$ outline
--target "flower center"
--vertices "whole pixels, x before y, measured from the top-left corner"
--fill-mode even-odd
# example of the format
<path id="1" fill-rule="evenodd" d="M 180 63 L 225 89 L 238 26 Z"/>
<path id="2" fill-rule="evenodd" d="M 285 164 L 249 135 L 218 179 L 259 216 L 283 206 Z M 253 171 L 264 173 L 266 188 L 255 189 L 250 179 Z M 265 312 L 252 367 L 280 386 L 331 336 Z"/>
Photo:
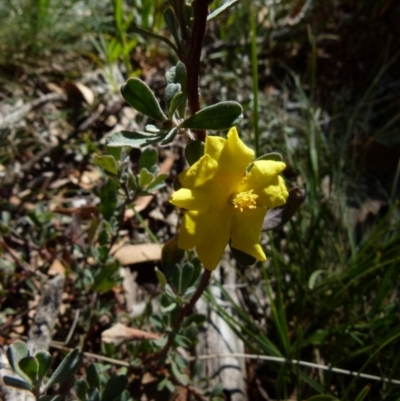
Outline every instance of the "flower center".
<path id="1" fill-rule="evenodd" d="M 255 194 L 254 195 L 253 190 L 248 190 L 250 191 L 240 192 L 234 195 L 232 199 L 232 204 L 234 205 L 235 209 L 239 209 L 241 213 L 242 212 L 245 211 L 249 209 L 255 209 L 256 207 L 256 200 L 259 196 Z"/>

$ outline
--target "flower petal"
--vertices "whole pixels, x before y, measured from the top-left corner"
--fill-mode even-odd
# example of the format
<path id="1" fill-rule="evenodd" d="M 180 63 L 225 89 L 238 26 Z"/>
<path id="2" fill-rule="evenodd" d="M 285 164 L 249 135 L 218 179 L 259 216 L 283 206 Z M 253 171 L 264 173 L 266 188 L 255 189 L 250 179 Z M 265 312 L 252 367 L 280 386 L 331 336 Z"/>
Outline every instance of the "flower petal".
<path id="1" fill-rule="evenodd" d="M 197 211 L 204 212 L 208 210 L 211 206 L 211 200 L 209 195 L 207 192 L 195 189 L 193 190 L 185 188 L 182 188 L 177 191 L 173 193 L 171 197 L 170 202 L 176 206 L 192 211 Z"/>
<path id="2" fill-rule="evenodd" d="M 266 260 L 266 256 L 259 243 L 261 234 L 262 227 L 267 208 L 263 207 L 258 207 L 255 209 L 249 210 L 245 212 L 238 212 L 234 214 L 232 222 L 231 233 L 231 247 L 235 248 L 248 254 L 259 260 L 263 261 Z"/>
<path id="3" fill-rule="evenodd" d="M 241 140 L 235 127 L 232 127 L 228 133 L 226 142 L 221 152 L 218 162 L 218 167 L 220 171 L 229 174 L 230 181 L 236 185 L 242 179 L 247 167 L 254 159 L 254 151 L 246 146 Z"/>
<path id="4" fill-rule="evenodd" d="M 207 136 L 205 143 L 205 154 L 209 154 L 213 159 L 218 160 L 220 156 L 222 150 L 226 142 L 226 139 L 216 136 Z"/>
<path id="5" fill-rule="evenodd" d="M 214 270 L 221 259 L 222 255 L 229 240 L 229 236 L 231 221 L 231 215 L 229 210 L 224 210 L 219 212 L 206 213 L 186 212 L 184 218 L 178 240 L 178 246 L 183 249 L 190 249 L 195 246 L 199 259 L 207 270 Z"/>
<path id="6" fill-rule="evenodd" d="M 285 204 L 288 194 L 286 186 L 283 179 L 278 174 L 285 169 L 286 165 L 282 162 L 270 161 L 255 161 L 253 166 L 249 173 L 243 179 L 239 186 L 239 191 L 244 191 L 253 190 L 259 197 L 257 200 L 257 205 L 264 206 L 270 208 L 274 208 Z"/>
<path id="7" fill-rule="evenodd" d="M 187 170 L 179 174 L 179 180 L 182 186 L 190 189 L 203 187 L 212 180 L 218 168 L 218 165 L 216 161 L 210 157 L 210 155 L 205 154 L 195 163 Z"/>

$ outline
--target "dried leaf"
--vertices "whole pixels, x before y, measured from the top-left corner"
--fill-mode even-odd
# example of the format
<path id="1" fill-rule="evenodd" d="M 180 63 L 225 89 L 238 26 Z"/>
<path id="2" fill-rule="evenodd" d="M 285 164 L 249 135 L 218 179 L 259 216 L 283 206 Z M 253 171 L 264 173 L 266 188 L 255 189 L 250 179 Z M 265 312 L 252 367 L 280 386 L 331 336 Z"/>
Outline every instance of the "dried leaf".
<path id="1" fill-rule="evenodd" d="M 118 322 L 117 324 L 106 330 L 101 333 L 101 338 L 104 343 L 110 343 L 116 345 L 120 344 L 127 341 L 138 340 L 154 340 L 160 337 L 160 335 L 156 333 L 147 332 L 145 331 L 128 327 Z"/>
<path id="2" fill-rule="evenodd" d="M 140 263 L 152 261 L 157 261 L 161 260 L 161 245 L 155 244 L 138 244 L 136 245 L 125 245 L 121 247 L 120 245 L 116 245 L 111 249 L 111 253 L 120 263 L 123 266 Z"/>

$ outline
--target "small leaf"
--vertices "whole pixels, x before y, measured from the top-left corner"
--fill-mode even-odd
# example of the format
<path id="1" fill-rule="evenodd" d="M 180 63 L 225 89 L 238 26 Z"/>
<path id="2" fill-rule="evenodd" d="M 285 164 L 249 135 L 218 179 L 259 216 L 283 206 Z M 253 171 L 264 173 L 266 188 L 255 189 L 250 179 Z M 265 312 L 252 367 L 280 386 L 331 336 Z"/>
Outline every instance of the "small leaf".
<path id="1" fill-rule="evenodd" d="M 152 147 L 148 147 L 143 150 L 140 157 L 139 162 L 139 169 L 145 168 L 150 171 L 155 164 L 156 166 L 158 159 L 158 150 Z"/>
<path id="2" fill-rule="evenodd" d="M 157 387 L 157 391 L 161 391 L 165 388 L 167 388 L 171 393 L 175 392 L 175 387 L 173 383 L 167 378 L 165 378 L 160 382 L 158 383 Z"/>
<path id="3" fill-rule="evenodd" d="M 89 386 L 95 388 L 100 388 L 100 378 L 96 367 L 95 364 L 91 363 L 86 369 L 86 376 Z"/>
<path id="4" fill-rule="evenodd" d="M 232 255 L 235 259 L 240 265 L 245 267 L 250 266 L 256 263 L 256 258 L 242 251 L 237 249 L 230 246 L 231 251 Z"/>
<path id="5" fill-rule="evenodd" d="M 172 302 L 172 303 L 165 307 L 161 306 L 160 310 L 162 314 L 168 313 L 171 312 L 176 309 L 177 305 L 176 303 Z"/>
<path id="6" fill-rule="evenodd" d="M 100 399 L 99 392 L 97 388 L 91 388 L 88 390 L 87 397 L 87 401 L 100 401 Z"/>
<path id="7" fill-rule="evenodd" d="M 113 175 L 118 175 L 118 167 L 117 163 L 115 159 L 112 155 L 101 155 L 95 154 L 94 156 L 94 160 L 96 164 L 107 172 Z"/>
<path id="8" fill-rule="evenodd" d="M 166 279 L 163 273 L 157 268 L 155 268 L 155 273 L 156 271 L 157 278 L 163 290 L 165 287 L 166 283 Z"/>
<path id="9" fill-rule="evenodd" d="M 179 93 L 183 93 L 181 91 L 181 85 L 178 83 L 172 83 L 168 84 L 165 90 L 164 96 L 166 105 L 168 110 L 169 110 L 171 103 L 175 95 Z M 169 114 L 170 118 L 172 117 L 172 114 Z"/>
<path id="10" fill-rule="evenodd" d="M 185 65 L 179 61 L 176 65 L 169 70 L 165 75 L 167 84 L 173 83 L 181 85 L 181 92 L 183 93 L 183 97 L 178 106 L 178 113 L 181 119 L 185 117 L 187 97 L 186 96 L 186 87 L 187 71 Z M 171 106 L 172 109 L 172 103 Z M 169 115 L 172 116 L 172 114 Z"/>
<path id="11" fill-rule="evenodd" d="M 184 250 L 178 247 L 178 238 L 179 237 L 175 236 L 165 243 L 162 249 L 162 255 L 161 260 L 165 271 L 168 271 L 169 268 L 174 265 L 181 262 L 184 256 Z"/>
<path id="12" fill-rule="evenodd" d="M 199 160 L 204 154 L 205 145 L 204 142 L 197 140 L 193 140 L 195 141 L 192 141 L 186 146 L 185 151 L 185 156 L 190 166 L 191 166 Z"/>
<path id="13" fill-rule="evenodd" d="M 138 148 L 158 142 L 164 139 L 167 133 L 162 133 L 154 135 L 144 132 L 139 132 L 122 131 L 118 132 L 114 132 L 106 136 L 106 145 L 110 147 L 120 147 L 124 146 L 134 148 Z"/>
<path id="14" fill-rule="evenodd" d="M 179 369 L 176 363 L 172 359 L 171 364 L 171 368 L 172 372 L 175 377 L 179 382 L 181 384 L 186 387 L 189 383 L 189 379 L 187 375 L 182 373 Z"/>
<path id="15" fill-rule="evenodd" d="M 315 271 L 310 275 L 308 282 L 308 288 L 312 290 L 315 286 L 316 281 L 318 278 L 318 277 L 327 272 L 324 270 L 320 269 Z"/>
<path id="16" fill-rule="evenodd" d="M 20 360 L 18 364 L 21 370 L 28 376 L 30 380 L 33 384 L 37 382 L 38 378 L 38 372 L 39 366 L 38 361 L 33 357 L 29 356 Z"/>
<path id="17" fill-rule="evenodd" d="M 186 106 L 186 96 L 182 93 L 184 92 L 177 92 L 172 99 L 168 110 L 170 118 L 172 118 L 177 109 L 181 110 L 181 105 L 182 103 L 185 109 Z M 182 118 L 184 117 L 184 112 L 179 111 L 179 117 Z"/>
<path id="18" fill-rule="evenodd" d="M 52 362 L 51 356 L 48 352 L 42 351 L 40 351 L 36 353 L 35 357 L 38 362 L 39 365 L 38 370 L 38 380 L 42 380 L 47 372 L 51 365 L 51 360 Z"/>
<path id="19" fill-rule="evenodd" d="M 141 80 L 137 78 L 130 78 L 121 88 L 121 93 L 125 100 L 134 108 L 140 112 L 158 121 L 162 122 L 167 120 L 167 118 L 163 112 L 156 98 L 151 90 L 146 83 Z"/>
<path id="20" fill-rule="evenodd" d="M 187 289 L 192 283 L 193 276 L 194 272 L 194 265 L 189 262 L 185 263 L 182 269 L 181 274 L 181 278 L 180 293 L 184 293 Z"/>
<path id="21" fill-rule="evenodd" d="M 227 101 L 225 102 L 221 102 L 205 108 L 199 111 L 198 112 L 182 122 L 179 127 L 182 128 L 212 130 L 218 130 L 227 129 L 235 125 L 242 119 L 243 115 L 242 116 L 243 111 L 242 107 L 239 103 L 231 101 Z"/>
<path id="22" fill-rule="evenodd" d="M 208 15 L 207 20 L 208 21 L 212 20 L 213 19 L 232 6 L 239 2 L 239 0 L 227 0 L 227 1 L 223 3 L 223 4 Z"/>
<path id="23" fill-rule="evenodd" d="M 142 168 L 139 173 L 139 186 L 140 188 L 144 188 L 154 180 L 155 176 L 146 169 L 147 168 Z"/>
<path id="24" fill-rule="evenodd" d="M 167 175 L 165 174 L 161 174 L 155 178 L 148 186 L 146 189 L 147 192 L 149 192 L 157 190 L 165 186 L 165 182 L 164 182 L 167 177 Z"/>
<path id="25" fill-rule="evenodd" d="M 120 148 L 106 146 L 106 151 L 112 156 L 113 156 L 116 161 L 119 161 L 121 159 L 121 155 L 122 151 Z"/>
<path id="26" fill-rule="evenodd" d="M 29 377 L 27 377 L 25 373 L 20 369 L 19 364 L 20 360 L 24 358 L 29 356 L 29 352 L 27 346 L 23 341 L 17 340 L 7 348 L 7 357 L 11 367 L 15 373 L 16 373 L 24 379 L 29 381 Z"/>
<path id="27" fill-rule="evenodd" d="M 57 368 L 44 387 L 44 391 L 45 391 L 55 384 L 60 383 L 69 378 L 78 368 L 81 362 L 82 354 L 77 348 L 69 353 L 67 355 L 60 364 Z"/>
<path id="28" fill-rule="evenodd" d="M 178 133 L 178 129 L 179 128 L 175 127 L 173 128 L 172 128 L 162 141 L 159 143 L 162 145 L 166 145 L 172 142 L 177 134 Z"/>
<path id="29" fill-rule="evenodd" d="M 293 187 L 289 192 L 289 196 L 286 202 L 286 204 L 280 207 L 268 210 L 267 214 L 264 220 L 263 226 L 263 230 L 271 230 L 277 228 L 281 226 L 291 219 L 300 207 L 304 201 L 305 197 L 305 191 L 297 187 Z"/>
<path id="30" fill-rule="evenodd" d="M 113 215 L 116 209 L 117 203 L 117 188 L 115 183 L 110 177 L 101 189 L 100 194 L 100 201 L 99 210 L 101 214 L 105 219 L 109 221 Z"/>
<path id="31" fill-rule="evenodd" d="M 179 42 L 180 42 L 177 30 L 175 14 L 172 8 L 168 7 L 164 12 L 164 19 L 168 28 L 173 36 L 176 44 L 179 46 Z"/>
<path id="32" fill-rule="evenodd" d="M 75 386 L 74 386 L 76 394 L 78 397 L 80 401 L 86 401 L 86 395 L 89 387 L 87 383 L 84 379 L 79 379 L 75 382 Z"/>
<path id="33" fill-rule="evenodd" d="M 19 389 L 31 391 L 33 390 L 33 388 L 31 384 L 21 379 L 14 377 L 8 376 L 4 376 L 3 379 L 4 383 L 9 386 Z"/>
<path id="34" fill-rule="evenodd" d="M 357 401 L 363 401 L 369 392 L 370 391 L 371 385 L 369 384 L 365 386 L 357 396 L 358 397 L 354 400 Z"/>
<path id="35" fill-rule="evenodd" d="M 106 384 L 106 385 L 101 398 L 101 401 L 114 401 L 120 396 L 127 386 L 128 382 L 127 377 L 124 375 L 117 375 L 112 377 L 111 377 Z"/>
<path id="36" fill-rule="evenodd" d="M 154 125 L 150 124 L 149 124 L 145 126 L 145 130 L 147 134 L 148 133 L 157 134 L 161 132 L 159 128 Z"/>

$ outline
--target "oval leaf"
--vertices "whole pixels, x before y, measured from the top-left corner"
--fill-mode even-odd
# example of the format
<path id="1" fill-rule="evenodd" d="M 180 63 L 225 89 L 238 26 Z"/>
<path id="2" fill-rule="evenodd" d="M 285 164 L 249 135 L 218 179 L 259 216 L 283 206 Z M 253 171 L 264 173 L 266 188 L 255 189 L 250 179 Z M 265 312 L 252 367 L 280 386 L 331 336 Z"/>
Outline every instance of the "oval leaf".
<path id="1" fill-rule="evenodd" d="M 89 386 L 95 388 L 100 388 L 100 378 L 96 367 L 95 364 L 91 363 L 86 369 L 86 375 Z"/>
<path id="2" fill-rule="evenodd" d="M 53 385 L 62 382 L 70 377 L 78 368 L 81 362 L 82 354 L 77 348 L 68 354 L 63 360 L 57 368 L 44 387 L 44 392 Z"/>
<path id="3" fill-rule="evenodd" d="M 242 119 L 243 115 L 242 116 L 243 111 L 242 107 L 239 103 L 231 101 L 221 102 L 205 108 L 197 112 L 197 113 L 185 120 L 180 124 L 180 128 L 211 130 L 221 130 L 230 128 L 236 124 Z"/>
<path id="4" fill-rule="evenodd" d="M 110 155 L 101 155 L 95 154 L 94 156 L 94 160 L 96 164 L 107 172 L 113 175 L 118 175 L 118 166 L 114 156 Z"/>
<path id="5" fill-rule="evenodd" d="M 7 357 L 10 364 L 14 372 L 16 373 L 24 379 L 29 381 L 29 377 L 27 377 L 25 373 L 21 370 L 19 366 L 19 362 L 24 358 L 29 356 L 29 352 L 26 343 L 22 341 L 18 340 L 12 344 L 8 347 L 7 352 Z"/>
<path id="6" fill-rule="evenodd" d="M 124 375 L 118 375 L 110 378 L 106 384 L 106 385 L 101 398 L 101 401 L 113 401 L 119 397 L 125 389 L 128 383 L 127 377 Z"/>
<path id="7" fill-rule="evenodd" d="M 39 366 L 38 361 L 33 357 L 29 356 L 20 360 L 18 366 L 19 364 L 20 369 L 27 375 L 32 383 L 33 383 L 37 382 L 38 378 L 38 374 Z"/>
<path id="8" fill-rule="evenodd" d="M 204 154 L 205 149 L 205 145 L 204 142 L 198 140 L 194 140 L 187 145 L 185 149 L 185 156 L 190 166 L 192 165 L 200 159 Z"/>
<path id="9" fill-rule="evenodd" d="M 168 110 L 169 110 L 171 103 L 174 97 L 177 93 L 181 92 L 181 86 L 179 83 L 175 84 L 176 83 L 171 83 L 169 84 L 168 84 L 165 90 L 164 96 L 166 105 Z M 170 119 L 172 117 L 171 113 L 170 115 Z"/>
<path id="10" fill-rule="evenodd" d="M 119 132 L 114 132 L 110 134 L 106 138 L 106 145 L 110 147 L 121 147 L 125 146 L 127 147 L 138 148 L 161 141 L 166 135 L 166 133 L 156 134 L 156 135 L 148 133 L 142 132 L 138 132 L 123 131 Z"/>
<path id="11" fill-rule="evenodd" d="M 141 80 L 137 78 L 130 78 L 121 88 L 121 93 L 125 100 L 134 108 L 140 112 L 158 121 L 162 122 L 167 120 L 167 118 L 163 112 L 158 102 L 153 93 L 146 83 Z"/>
<path id="12" fill-rule="evenodd" d="M 42 351 L 40 351 L 36 353 L 35 357 L 38 362 L 39 366 L 38 371 L 38 380 L 42 380 L 45 375 L 50 367 L 51 365 L 51 356 L 48 352 Z"/>
<path id="13" fill-rule="evenodd" d="M 18 389 L 32 391 L 32 385 L 25 381 L 15 377 L 8 376 L 4 376 L 3 379 L 4 383 L 7 385 Z"/>

